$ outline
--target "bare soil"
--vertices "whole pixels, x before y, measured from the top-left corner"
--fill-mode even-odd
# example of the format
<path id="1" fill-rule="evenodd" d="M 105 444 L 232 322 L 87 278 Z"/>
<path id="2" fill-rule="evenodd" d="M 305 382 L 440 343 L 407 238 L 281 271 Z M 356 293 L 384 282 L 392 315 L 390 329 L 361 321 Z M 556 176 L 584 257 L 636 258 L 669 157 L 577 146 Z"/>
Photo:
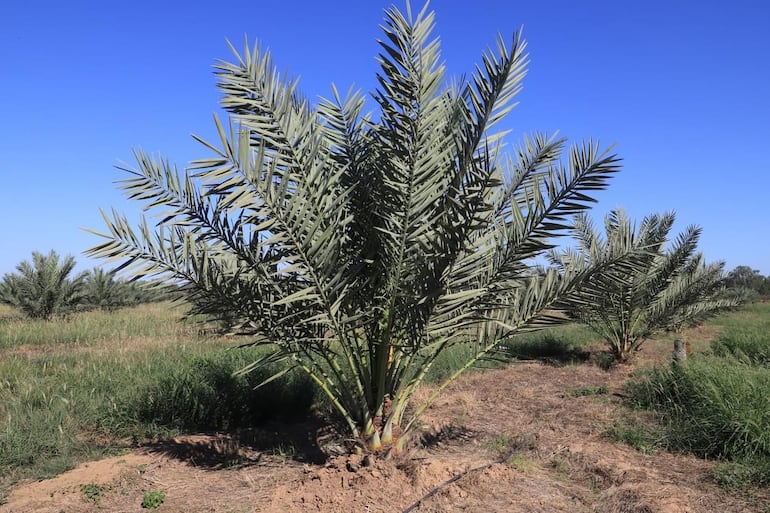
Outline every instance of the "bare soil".
<path id="1" fill-rule="evenodd" d="M 313 463 L 317 456 L 306 450 L 292 456 L 289 447 L 302 447 L 302 439 L 314 438 L 318 425 L 283 427 L 250 439 L 213 434 L 191 436 L 144 446 L 123 455 L 85 464 L 51 480 L 17 485 L 0 509 L 0 513 L 140 512 L 145 491 L 162 491 L 167 495 L 158 512 L 264 513 L 293 512 L 503 512 L 678 513 L 745 512 L 770 512 L 770 492 L 758 489 L 726 492 L 710 478 L 714 463 L 691 456 L 664 452 L 645 454 L 606 438 L 607 427 L 620 417 L 632 414 L 625 405 L 623 385 L 636 368 L 669 359 L 669 342 L 649 342 L 633 366 L 620 366 L 608 372 L 592 364 L 556 366 L 533 362 L 515 364 L 503 369 L 468 374 L 447 390 L 422 418 L 423 443 L 398 458 L 372 460 L 344 455 Z M 574 397 L 576 388 L 607 386 L 608 394 Z"/>

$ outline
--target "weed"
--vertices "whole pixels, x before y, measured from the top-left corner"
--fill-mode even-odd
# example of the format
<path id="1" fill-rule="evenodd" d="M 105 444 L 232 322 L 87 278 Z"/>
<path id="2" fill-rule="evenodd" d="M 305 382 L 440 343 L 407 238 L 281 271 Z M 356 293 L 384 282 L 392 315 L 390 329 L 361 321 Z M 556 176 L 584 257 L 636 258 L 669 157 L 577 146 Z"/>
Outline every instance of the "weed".
<path id="1" fill-rule="evenodd" d="M 273 451 L 273 455 L 286 460 L 290 460 L 296 458 L 297 451 L 293 444 L 290 443 L 286 444 L 280 443 Z"/>
<path id="2" fill-rule="evenodd" d="M 307 416 L 315 396 L 315 387 L 305 375 L 294 372 L 260 387 L 261 383 L 281 369 L 267 367 L 242 376 L 234 373 L 260 357 L 265 350 L 240 350 L 236 351 L 224 351 L 197 357 L 184 361 L 167 375 L 139 391 L 135 401 L 131 406 L 138 418 L 150 424 L 185 430 L 231 430 L 242 427 L 251 427 L 272 419 L 298 420 Z"/>
<path id="3" fill-rule="evenodd" d="M 595 337 L 588 328 L 575 324 L 569 324 L 531 333 L 519 335 L 500 344 L 499 350 L 501 354 L 509 358 L 522 359 L 540 359 L 559 363 L 582 362 L 588 360 L 589 354 L 583 347 L 594 341 Z"/>
<path id="4" fill-rule="evenodd" d="M 639 420 L 617 419 L 605 430 L 605 434 L 611 441 L 626 443 L 641 453 L 650 455 L 655 454 L 662 445 L 665 435 L 661 427 Z"/>
<path id="5" fill-rule="evenodd" d="M 529 456 L 522 454 L 517 454 L 505 462 L 510 466 L 521 472 L 526 473 L 532 471 L 535 467 L 533 460 Z"/>
<path id="6" fill-rule="evenodd" d="M 752 458 L 756 456 L 770 458 L 770 396 L 766 393 L 770 388 L 770 368 L 747 365 L 731 358 L 710 357 L 691 358 L 687 364 L 657 369 L 629 385 L 633 400 L 639 405 L 659 411 L 666 424 L 668 442 L 673 448 L 709 457 L 731 459 Z"/>
<path id="7" fill-rule="evenodd" d="M 165 501 L 166 495 L 163 491 L 158 491 L 152 490 L 144 493 L 142 502 L 141 504 L 142 508 L 151 509 L 155 509 L 159 507 Z"/>
<path id="8" fill-rule="evenodd" d="M 81 487 L 81 491 L 83 495 L 83 500 L 86 502 L 90 502 L 99 505 L 101 499 L 106 489 L 101 486 L 96 484 L 90 483 L 91 484 L 86 484 Z"/>
<path id="9" fill-rule="evenodd" d="M 168 304 L 146 305 L 110 313 L 90 312 L 75 314 L 67 321 L 45 322 L 0 315 L 0 470 L 0 488 L 4 488 L 21 479 L 42 479 L 68 470 L 79 462 L 117 452 L 123 455 L 128 448 L 123 440 L 130 439 L 130 446 L 137 446 L 146 438 L 173 435 L 185 430 L 226 430 L 247 427 L 276 418 L 291 420 L 306 416 L 315 397 L 314 387 L 299 375 L 288 375 L 258 390 L 254 390 L 270 370 L 237 377 L 233 373 L 261 356 L 264 350 L 244 349 L 226 351 L 232 340 L 212 340 L 201 337 L 199 328 L 179 320 L 183 309 L 170 309 Z"/>
<path id="10" fill-rule="evenodd" d="M 569 479 L 570 468 L 569 463 L 562 457 L 557 455 L 550 459 L 548 463 L 550 467 L 556 472 L 560 479 L 565 480 Z"/>
<path id="11" fill-rule="evenodd" d="M 740 487 L 748 483 L 759 484 L 770 483 L 770 395 L 766 394 L 770 387 L 770 368 L 764 361 L 765 348 L 769 343 L 767 335 L 754 332 L 746 336 L 746 329 L 729 318 L 722 318 L 725 329 L 713 346 L 716 355 L 705 355 L 691 358 L 685 363 L 656 369 L 638 378 L 629 385 L 632 398 L 639 407 L 657 410 L 664 423 L 666 443 L 670 448 L 726 461 L 715 469 L 714 476 L 719 483 L 728 488 Z M 766 325 L 768 305 L 750 305 L 752 312 L 737 312 L 735 317 L 742 318 L 764 312 L 764 320 L 753 319 L 753 326 Z"/>
<path id="12" fill-rule="evenodd" d="M 502 433 L 487 439 L 484 444 L 485 449 L 497 457 L 501 457 L 509 453 L 511 449 L 517 442 L 517 438 L 507 433 Z"/>
<path id="13" fill-rule="evenodd" d="M 750 363 L 759 365 L 770 366 L 770 329 L 770 320 L 765 319 L 761 324 L 757 324 L 727 327 L 712 343 L 712 350 L 715 355 L 725 357 L 732 356 Z"/>
<path id="14" fill-rule="evenodd" d="M 754 485 L 765 485 L 770 484 L 770 462 L 765 461 L 761 462 L 754 461 L 734 462 L 725 461 L 720 463 L 715 466 L 712 472 L 712 476 L 719 485 L 729 490 L 742 489 Z"/>
<path id="15" fill-rule="evenodd" d="M 611 352 L 607 351 L 600 351 L 595 354 L 596 365 L 602 369 L 608 371 L 612 369 L 617 363 L 615 357 Z"/>

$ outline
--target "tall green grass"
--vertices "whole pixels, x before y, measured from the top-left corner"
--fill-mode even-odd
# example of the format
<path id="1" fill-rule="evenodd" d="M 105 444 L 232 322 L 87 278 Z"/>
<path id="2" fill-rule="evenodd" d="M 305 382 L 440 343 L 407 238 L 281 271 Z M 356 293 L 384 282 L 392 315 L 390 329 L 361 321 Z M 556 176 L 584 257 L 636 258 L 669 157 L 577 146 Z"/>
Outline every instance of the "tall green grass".
<path id="1" fill-rule="evenodd" d="M 628 385 L 633 401 L 639 406 L 658 412 L 665 432 L 662 445 L 671 449 L 688 452 L 729 462 L 716 468 L 715 477 L 719 482 L 729 486 L 748 484 L 770 484 L 770 364 L 770 350 L 770 303 L 756 303 L 713 320 L 722 330 L 712 343 L 712 354 L 693 356 L 684 362 L 654 369 L 639 377 Z"/>
<path id="2" fill-rule="evenodd" d="M 527 360 L 536 359 L 561 363 L 585 361 L 589 355 L 585 347 L 596 341 L 596 337 L 589 328 L 576 324 L 566 324 L 538 331 L 530 332 L 517 335 L 501 342 L 495 351 L 472 367 L 473 370 L 497 368 L 516 360 Z M 429 370 L 426 379 L 426 383 L 436 383 L 445 379 L 465 364 L 475 352 L 474 348 L 458 345 L 440 354 Z"/>
<path id="3" fill-rule="evenodd" d="M 661 412 L 667 425 L 667 436 L 669 445 L 676 449 L 695 453 L 703 456 L 723 459 L 770 458 L 770 369 L 748 365 L 735 359 L 706 356 L 692 359 L 687 364 L 655 369 L 645 378 L 629 385 L 634 399 L 641 407 L 657 409 Z"/>
<path id="4" fill-rule="evenodd" d="M 128 416 L 149 424 L 183 430 L 229 430 L 257 426 L 272 420 L 297 421 L 308 415 L 316 395 L 316 387 L 309 377 L 298 372 L 289 373 L 279 379 L 260 386 L 266 380 L 282 369 L 274 367 L 265 368 L 244 375 L 236 372 L 263 355 L 264 350 L 237 349 L 229 351 L 181 359 L 170 372 L 159 379 L 139 388 L 127 408 Z"/>
<path id="5" fill-rule="evenodd" d="M 741 359 L 745 359 L 755 364 L 770 366 L 770 303 L 756 303 L 747 305 L 743 310 L 723 319 L 723 329 L 719 336 L 712 342 L 712 351 L 719 356 L 731 356 Z"/>
<path id="6" fill-rule="evenodd" d="M 561 362 L 582 361 L 589 357 L 585 347 L 596 341 L 596 336 L 587 326 L 571 323 L 539 331 L 521 334 L 504 341 L 500 346 L 501 354 L 513 359 L 543 359 Z"/>
<path id="7" fill-rule="evenodd" d="M 747 464 L 754 467 L 770 470 L 770 377 L 770 369 L 748 364 L 738 359 L 713 356 L 701 356 L 689 359 L 687 363 L 653 370 L 646 376 L 629 385 L 633 400 L 641 407 L 658 411 L 665 429 L 666 446 L 674 450 L 688 452 L 707 457 Z M 757 484 L 770 483 L 770 473 L 753 473 L 751 479 Z"/>
<path id="8" fill-rule="evenodd" d="M 181 312 L 166 305 L 150 305 L 112 313 L 92 312 L 73 315 L 69 320 L 44 323 L 16 318 L 5 311 L 0 313 L 1 346 L 0 351 L 0 489 L 21 478 L 41 478 L 56 474 L 80 462 L 127 445 L 132 440 L 172 433 L 237 429 L 276 419 L 292 420 L 307 415 L 316 391 L 310 382 L 297 375 L 290 374 L 258 390 L 253 389 L 273 368 L 245 376 L 234 376 L 235 372 L 260 356 L 261 349 L 228 349 L 235 341 L 208 337 L 196 325 L 180 322 Z"/>

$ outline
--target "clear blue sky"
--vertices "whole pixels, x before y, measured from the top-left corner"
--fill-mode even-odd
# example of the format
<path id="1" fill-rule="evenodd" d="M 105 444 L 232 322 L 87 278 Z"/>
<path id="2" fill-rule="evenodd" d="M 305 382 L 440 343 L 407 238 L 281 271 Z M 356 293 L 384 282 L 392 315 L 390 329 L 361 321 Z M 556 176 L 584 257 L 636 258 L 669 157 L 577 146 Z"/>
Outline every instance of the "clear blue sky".
<path id="1" fill-rule="evenodd" d="M 5 0 L 0 3 L 0 257 L 0 274 L 11 271 L 34 250 L 74 254 L 83 269 L 96 265 L 80 252 L 100 241 L 80 227 L 104 228 L 99 209 L 113 207 L 134 217 L 140 204 L 125 201 L 113 183 L 124 176 L 113 167 L 120 162 L 132 163 L 132 147 L 163 154 L 182 166 L 193 159 L 209 155 L 190 138 L 192 132 L 213 140 L 212 115 L 219 106 L 211 64 L 218 58 L 229 58 L 226 37 L 241 45 L 245 34 L 271 47 L 278 65 L 302 77 L 301 87 L 308 96 L 327 95 L 331 81 L 343 89 L 354 83 L 365 90 L 373 89 L 379 27 L 388 0 L 292 1 L 75 1 Z M 614 207 L 624 207 L 635 217 L 671 209 L 678 211 L 678 231 L 691 222 L 704 228 L 700 246 L 709 260 L 726 260 L 728 270 L 743 263 L 770 275 L 770 154 L 770 3 L 765 0 L 590 1 L 433 0 L 445 60 L 452 77 L 469 72 L 498 31 L 507 36 L 523 24 L 532 64 L 518 106 L 508 119 L 513 144 L 523 132 L 556 130 L 573 140 L 590 137 L 614 144 L 626 163 L 608 191 L 602 193 L 595 211 L 598 217 Z"/>

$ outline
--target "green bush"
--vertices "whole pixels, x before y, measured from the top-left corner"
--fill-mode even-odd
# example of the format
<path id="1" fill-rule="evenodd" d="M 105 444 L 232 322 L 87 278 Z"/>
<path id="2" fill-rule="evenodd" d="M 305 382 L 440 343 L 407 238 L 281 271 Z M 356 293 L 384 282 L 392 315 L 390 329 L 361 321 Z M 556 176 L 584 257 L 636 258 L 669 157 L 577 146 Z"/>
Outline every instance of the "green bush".
<path id="1" fill-rule="evenodd" d="M 708 356 L 690 359 L 687 363 L 654 370 L 644 377 L 631 383 L 629 387 L 633 398 L 638 405 L 659 411 L 666 429 L 667 445 L 673 449 L 736 462 L 765 462 L 763 468 L 770 469 L 770 368 L 749 365 L 736 359 Z M 756 483 L 770 476 L 760 472 L 752 478 Z"/>
<path id="2" fill-rule="evenodd" d="M 588 327 L 577 325 L 566 325 L 524 334 L 510 338 L 502 342 L 499 347 L 501 353 L 511 358 L 522 359 L 545 359 L 565 362 L 574 361 L 585 361 L 590 354 L 584 349 L 586 345 L 594 341 L 595 337 Z"/>
<path id="3" fill-rule="evenodd" d="M 187 359 L 169 374 L 139 391 L 130 407 L 141 422 L 182 430 L 228 430 L 259 425 L 269 420 L 298 420 L 308 415 L 315 396 L 315 387 L 306 375 L 298 373 L 288 373 L 281 378 L 259 387 L 262 382 L 277 372 L 277 368 L 266 368 L 243 375 L 234 374 L 258 357 L 255 350 L 239 350 L 235 349 Z"/>
<path id="4" fill-rule="evenodd" d="M 141 504 L 142 508 L 150 509 L 154 509 L 159 507 L 165 501 L 166 495 L 163 491 L 158 491 L 152 490 L 144 493 L 143 500 Z"/>

